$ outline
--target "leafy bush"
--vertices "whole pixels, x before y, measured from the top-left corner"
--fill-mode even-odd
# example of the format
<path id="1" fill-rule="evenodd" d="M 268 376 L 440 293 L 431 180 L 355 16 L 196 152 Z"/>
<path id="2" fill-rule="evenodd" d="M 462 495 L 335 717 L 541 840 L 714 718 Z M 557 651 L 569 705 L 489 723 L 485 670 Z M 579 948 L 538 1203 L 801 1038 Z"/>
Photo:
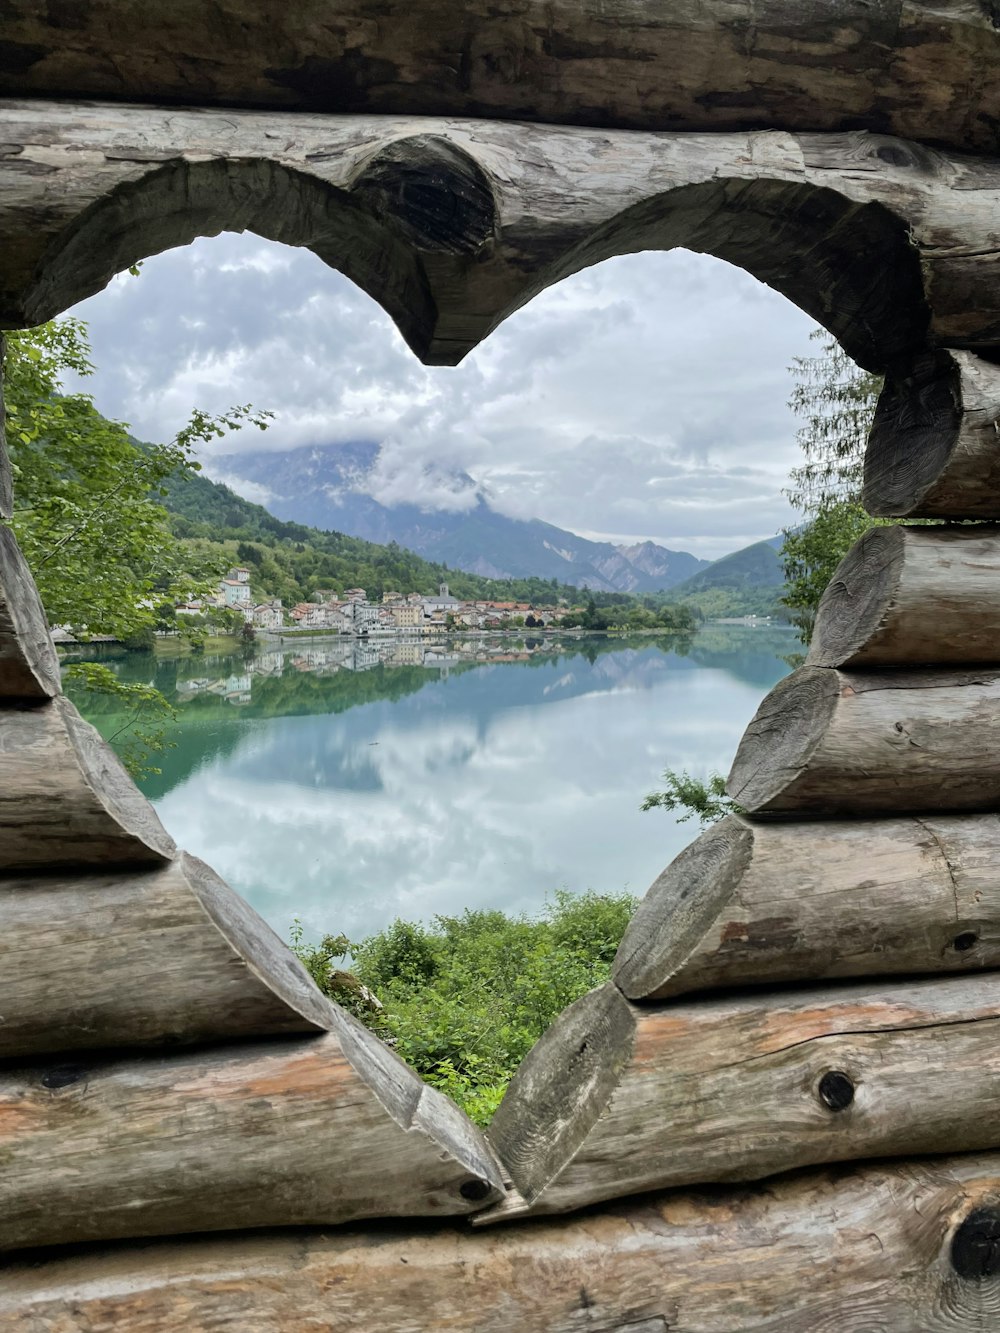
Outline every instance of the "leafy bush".
<path id="1" fill-rule="evenodd" d="M 608 978 L 616 949 L 637 902 L 632 896 L 559 891 L 537 918 L 511 917 L 498 910 L 468 910 L 458 917 L 437 916 L 429 927 L 400 920 L 356 946 L 339 937 L 327 937 L 318 945 L 303 944 L 299 923 L 292 927 L 292 946 L 324 992 L 356 1014 L 430 1083 L 448 1094 L 478 1123 L 488 1123 L 522 1058 L 569 1003 Z M 350 972 L 334 964 L 349 952 L 354 960 Z"/>

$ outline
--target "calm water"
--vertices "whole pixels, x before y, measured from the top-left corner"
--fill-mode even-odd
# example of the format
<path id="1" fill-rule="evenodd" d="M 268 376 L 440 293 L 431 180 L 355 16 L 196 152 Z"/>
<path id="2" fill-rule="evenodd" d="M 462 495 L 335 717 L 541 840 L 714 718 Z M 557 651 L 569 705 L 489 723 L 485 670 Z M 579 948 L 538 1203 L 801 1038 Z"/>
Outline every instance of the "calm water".
<path id="1" fill-rule="evenodd" d="M 328 931 L 358 939 L 400 916 L 418 920 L 484 905 L 531 913 L 555 887 L 641 892 L 699 829 L 660 811 L 641 813 L 639 804 L 667 766 L 704 776 L 712 769 L 727 771 L 742 731 L 764 693 L 789 670 L 781 655 L 796 651 L 794 635 L 781 629 L 716 627 L 688 639 L 569 639 L 558 644 L 464 643 L 395 653 L 421 659 L 396 666 L 368 647 L 357 650 L 329 640 L 244 658 L 190 658 L 166 664 L 136 653 L 114 660 L 122 679 L 153 681 L 181 710 L 171 749 L 158 760 L 164 771 L 143 784 L 177 843 L 205 858 L 285 936 L 293 916 L 300 917 L 310 937 Z M 87 708 L 91 720 L 109 735 L 123 719 Z"/>

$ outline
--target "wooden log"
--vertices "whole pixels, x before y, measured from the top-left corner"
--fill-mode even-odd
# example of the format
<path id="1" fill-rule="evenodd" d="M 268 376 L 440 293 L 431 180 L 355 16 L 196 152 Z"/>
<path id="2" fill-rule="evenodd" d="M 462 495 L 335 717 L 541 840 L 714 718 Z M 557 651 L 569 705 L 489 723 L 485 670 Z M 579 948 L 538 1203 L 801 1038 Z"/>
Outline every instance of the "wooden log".
<path id="1" fill-rule="evenodd" d="M 873 994 L 870 984 L 645 1006 L 631 1005 L 611 982 L 572 1004 L 533 1048 L 512 1081 L 488 1133 L 516 1189 L 503 1204 L 480 1220 L 533 1213 L 565 1212 L 604 1200 L 666 1187 L 758 1179 L 800 1167 L 837 1161 L 1000 1148 L 1000 975 L 887 985 Z"/>
<path id="2" fill-rule="evenodd" d="M 275 1033 L 326 1031 L 333 1025 L 331 1007 L 297 959 L 244 900 L 197 858 L 186 854 L 160 869 L 57 877 L 45 876 L 0 880 L 0 1060 L 84 1048 L 186 1043 Z"/>
<path id="3" fill-rule="evenodd" d="M 854 822 L 754 823 L 729 815 L 686 848 L 654 882 L 625 932 L 614 966 L 613 980 L 630 1000 L 663 999 L 693 991 L 750 985 L 864 976 L 945 973 L 1000 967 L 1000 818 L 993 815 Z"/>
<path id="4" fill-rule="evenodd" d="M 786 677 L 765 697 L 741 740 L 726 787 L 729 793 L 749 814 L 771 816 L 860 816 L 948 811 L 988 811 L 1000 804 L 1000 674 L 997 670 L 853 672 L 806 666 Z"/>
<path id="5" fill-rule="evenodd" d="M 349 1014 L 332 1006 L 338 1031 L 314 1037 L 285 1038 L 147 1058 L 86 1058 L 0 1069 L 0 1249 L 114 1238 L 289 1225 L 331 1225 L 362 1218 L 460 1215 L 500 1200 L 504 1191 L 498 1166 L 481 1133 L 447 1097 L 430 1087 Z"/>
<path id="6" fill-rule="evenodd" d="M 47 622 L 34 582 L 11 530 L 0 523 L 0 698 L 45 699 L 60 692 L 60 667 Z M 0 454 L 4 448 L 0 437 Z"/>
<path id="7" fill-rule="evenodd" d="M 858 668 L 936 664 L 1000 664 L 1000 530 L 995 527 L 905 527 L 896 525 L 871 528 L 850 550 L 836 570 L 822 598 L 806 663 L 814 666 Z"/>
<path id="8" fill-rule="evenodd" d="M 854 359 L 875 370 L 908 365 L 929 340 L 993 354 L 1000 341 L 1000 268 L 988 258 L 1000 251 L 1000 183 L 991 161 L 930 151 L 918 144 L 871 134 L 694 134 L 638 133 L 412 117 L 334 116 L 80 104 L 34 102 L 0 104 L 4 148 L 0 155 L 0 326 L 33 325 L 100 290 L 115 273 L 147 255 L 226 229 L 249 230 L 283 243 L 307 246 L 324 262 L 343 271 L 384 306 L 416 353 L 428 362 L 452 365 L 530 298 L 563 277 L 619 253 L 686 246 L 742 266 L 827 326 Z"/>
<path id="9" fill-rule="evenodd" d="M 650 130 L 839 129 L 844 124 L 987 153 L 995 153 L 1000 104 L 994 13 L 988 3 L 875 0 L 675 0 L 666 8 L 638 9 L 621 0 L 524 0 L 499 7 L 476 0 L 343 0 L 333 9 L 323 0 L 299 0 L 292 11 L 282 0 L 175 0 L 166 8 L 151 7 L 138 28 L 127 0 L 96 0 L 52 9 L 32 0 L 5 0 L 3 37 L 4 86 L 8 95 L 311 109 L 319 112 L 470 116 Z"/>
<path id="10" fill-rule="evenodd" d="M 10 704 L 0 712 L 0 871 L 78 866 L 162 863 L 173 855 L 175 848 L 148 801 L 140 793 L 108 745 L 64 697 L 40 705 Z"/>
<path id="11" fill-rule="evenodd" d="M 991 519 L 1000 517 L 1000 367 L 969 353 L 941 349 L 920 354 L 906 374 L 889 375 L 879 399 L 866 453 L 862 502 L 871 514 L 881 517 Z"/>
<path id="12" fill-rule="evenodd" d="M 829 1333 L 982 1333 L 1000 1318 L 1000 1265 L 996 1243 L 1000 1156 L 991 1154 L 803 1173 L 771 1182 L 765 1190 L 732 1187 L 696 1193 L 676 1191 L 624 1205 L 605 1206 L 582 1217 L 549 1219 L 486 1231 L 386 1225 L 375 1231 L 210 1237 L 6 1260 L 0 1292 L 0 1321 L 21 1333 L 145 1333 L 167 1329 L 198 1333 L 243 1329 L 266 1333 L 315 1328 L 347 1333 L 409 1333 L 435 1329 L 455 1333 Z"/>

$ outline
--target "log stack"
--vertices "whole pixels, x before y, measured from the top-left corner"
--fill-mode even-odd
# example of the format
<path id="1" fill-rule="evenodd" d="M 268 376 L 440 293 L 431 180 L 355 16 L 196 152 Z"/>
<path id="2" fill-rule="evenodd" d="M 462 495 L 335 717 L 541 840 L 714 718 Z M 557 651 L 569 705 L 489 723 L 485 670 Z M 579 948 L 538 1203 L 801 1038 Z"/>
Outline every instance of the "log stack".
<path id="1" fill-rule="evenodd" d="M 4 1254 L 0 1327 L 33 1333 L 336 1329 L 473 1333 L 759 1333 L 984 1330 L 1000 1324 L 1000 876 L 1000 593 L 1000 465 L 1000 198 L 997 4 L 840 0 L 684 0 L 658 9 L 574 0 L 508 6 L 309 0 L 179 0 L 135 21 L 126 0 L 10 0 L 0 36 L 0 115 L 0 325 L 21 328 L 58 314 L 143 257 L 228 227 L 307 247 L 378 299 L 424 362 L 454 365 L 513 311 L 558 279 L 616 254 L 688 246 L 745 267 L 823 323 L 858 362 L 886 377 L 866 464 L 865 503 L 876 517 L 945 521 L 944 526 L 875 529 L 849 555 L 827 591 L 807 665 L 765 699 L 738 752 L 729 787 L 743 809 L 705 834 L 658 878 L 623 940 L 611 983 L 574 1004 L 527 1058 L 486 1137 L 317 989 L 294 957 L 208 867 L 178 850 L 103 742 L 63 698 L 45 617 L 10 532 L 0 521 L 0 1249 Z M 0 402 L 0 520 L 13 503 Z M 329 1233 L 316 1229 L 393 1216 L 402 1222 Z M 514 1226 L 458 1230 L 464 1215 Z"/>
<path id="2" fill-rule="evenodd" d="M 874 528 L 847 554 L 823 597 L 807 662 L 767 695 L 742 738 L 727 785 L 741 809 L 702 834 L 656 880 L 623 937 L 611 982 L 573 1004 L 534 1048 L 515 1077 L 489 1131 L 514 1186 L 506 1201 L 476 1218 L 477 1223 L 566 1211 L 652 1189 L 758 1179 L 812 1164 L 999 1148 L 1000 900 L 1000 529 L 988 523 Z M 1000 371 L 969 356 L 934 354 L 885 387 L 867 458 L 868 493 L 892 496 L 876 512 L 923 518 L 1000 518 L 1000 486 L 993 486 L 1000 415 Z"/>

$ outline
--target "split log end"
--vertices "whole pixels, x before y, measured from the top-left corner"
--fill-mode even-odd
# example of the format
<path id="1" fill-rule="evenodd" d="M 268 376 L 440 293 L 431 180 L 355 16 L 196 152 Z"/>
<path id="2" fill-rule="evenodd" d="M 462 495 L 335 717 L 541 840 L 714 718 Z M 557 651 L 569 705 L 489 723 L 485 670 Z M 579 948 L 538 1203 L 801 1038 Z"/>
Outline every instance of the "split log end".
<path id="1" fill-rule="evenodd" d="M 762 702 L 742 738 L 727 781 L 727 794 L 750 813 L 783 813 L 781 795 L 802 772 L 823 738 L 835 710 L 839 686 L 837 673 L 826 669 L 807 666 L 798 669 L 775 686 Z"/>
<path id="2" fill-rule="evenodd" d="M 818 667 L 834 667 L 852 663 L 863 656 L 862 651 L 882 626 L 900 580 L 904 557 L 905 530 L 897 526 L 873 527 L 853 546 L 837 567 L 821 599 L 806 665 Z"/>
<path id="3" fill-rule="evenodd" d="M 614 961 L 613 978 L 626 997 L 633 1000 L 664 998 L 681 992 L 686 986 L 675 978 L 730 899 L 740 882 L 752 856 L 754 837 L 752 828 L 736 816 L 728 816 L 691 843 L 657 878 L 629 923 Z"/>
<path id="4" fill-rule="evenodd" d="M 9 527 L 0 524 L 0 698 L 42 699 L 52 697 L 60 691 L 60 665 L 34 581 Z M 2 488 L 3 459 L 0 457 L 0 492 Z M 0 455 L 4 444 L 0 437 Z M 0 514 L 3 509 L 0 495 Z"/>
<path id="5" fill-rule="evenodd" d="M 605 1109 L 632 1054 L 635 1024 L 631 1007 L 614 984 L 608 983 L 573 1002 L 534 1046 L 515 1075 L 486 1133 L 527 1208 L 573 1157 Z"/>

